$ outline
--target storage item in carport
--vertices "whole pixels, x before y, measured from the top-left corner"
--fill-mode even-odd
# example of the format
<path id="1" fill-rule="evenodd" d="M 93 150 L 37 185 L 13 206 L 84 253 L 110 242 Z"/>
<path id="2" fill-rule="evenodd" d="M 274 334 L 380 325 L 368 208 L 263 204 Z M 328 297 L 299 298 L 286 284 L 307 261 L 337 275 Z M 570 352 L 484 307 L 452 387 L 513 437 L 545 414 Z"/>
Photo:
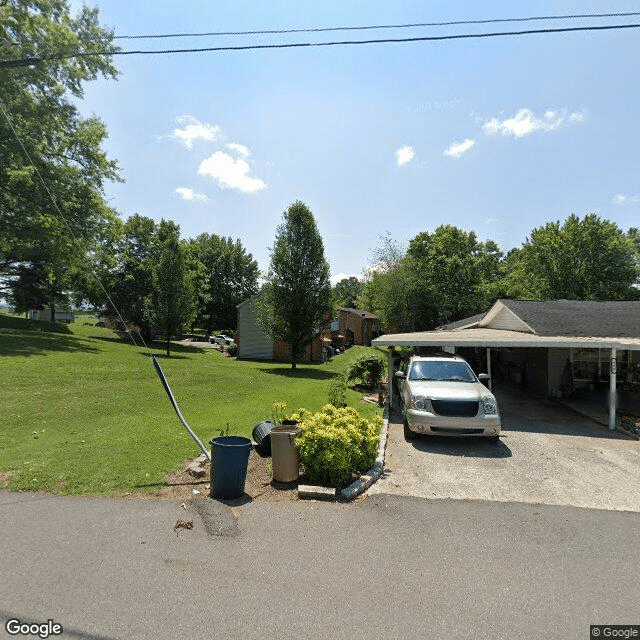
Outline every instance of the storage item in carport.
<path id="1" fill-rule="evenodd" d="M 258 446 L 259 451 L 268 456 L 271 452 L 271 439 L 270 434 L 275 425 L 272 421 L 266 420 L 254 426 L 252 433 L 252 437 Z"/>

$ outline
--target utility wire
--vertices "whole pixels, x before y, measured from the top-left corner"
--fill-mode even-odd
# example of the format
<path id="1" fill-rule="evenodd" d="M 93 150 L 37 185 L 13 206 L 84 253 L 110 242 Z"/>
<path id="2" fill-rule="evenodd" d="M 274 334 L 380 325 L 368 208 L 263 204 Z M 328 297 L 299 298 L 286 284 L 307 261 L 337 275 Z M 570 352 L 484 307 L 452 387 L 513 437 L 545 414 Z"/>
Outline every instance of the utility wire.
<path id="1" fill-rule="evenodd" d="M 37 175 L 48 195 L 61 220 L 64 222 L 70 236 L 76 244 L 80 244 L 71 227 L 53 195 L 38 168 L 32 159 L 28 151 L 17 132 L 9 115 L 8 111 L 3 102 L 2 98 L 0 98 L 0 108 L 14 135 L 22 150 L 29 162 L 33 167 Z M 124 328 L 125 333 L 129 334 L 134 346 L 138 346 L 134 337 L 134 332 L 129 330 L 126 323 L 98 275 L 94 272 L 94 276 L 104 294 L 117 315 Z M 149 349 L 140 333 L 136 331 L 144 347 L 148 352 Z"/>
<path id="2" fill-rule="evenodd" d="M 615 24 L 611 25 L 568 27 L 531 30 L 482 33 L 470 34 L 453 34 L 438 36 L 425 36 L 421 37 L 319 42 L 266 44 L 194 48 L 147 50 L 110 50 L 61 54 L 4 61 L 0 61 L 0 67 L 8 67 L 31 66 L 47 61 L 61 60 L 99 56 L 153 55 L 168 54 L 231 51 L 317 47 L 420 42 L 486 38 L 540 34 L 553 34 L 558 33 L 613 30 L 639 28 L 640 24 Z"/>
<path id="3" fill-rule="evenodd" d="M 305 28 L 235 31 L 158 34 L 126 35 L 115 36 L 114 39 L 152 39 L 190 37 L 221 36 L 256 35 L 302 33 L 317 33 L 343 31 L 352 31 L 413 28 L 427 27 L 519 22 L 559 20 L 570 20 L 592 18 L 625 17 L 638 16 L 640 12 L 620 12 L 618 13 L 577 14 L 564 15 L 534 16 L 515 18 L 507 18 L 449 21 L 443 22 L 434 22 L 356 26 L 349 26 L 318 28 Z"/>

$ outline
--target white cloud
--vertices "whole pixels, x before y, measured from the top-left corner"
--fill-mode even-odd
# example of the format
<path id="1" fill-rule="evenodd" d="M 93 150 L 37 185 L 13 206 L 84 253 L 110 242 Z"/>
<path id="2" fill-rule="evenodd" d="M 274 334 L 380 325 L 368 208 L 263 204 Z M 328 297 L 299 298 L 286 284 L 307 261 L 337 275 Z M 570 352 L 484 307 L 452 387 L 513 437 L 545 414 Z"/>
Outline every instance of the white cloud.
<path id="1" fill-rule="evenodd" d="M 177 193 L 183 200 L 188 201 L 207 201 L 208 197 L 204 194 L 198 193 L 193 190 L 194 189 L 184 187 L 180 187 L 175 189 L 175 193 Z"/>
<path id="2" fill-rule="evenodd" d="M 629 205 L 636 204 L 640 203 L 640 194 L 632 196 L 627 196 L 623 194 L 617 194 L 613 199 L 613 203 L 619 206 L 624 206 Z"/>
<path id="3" fill-rule="evenodd" d="M 485 220 L 485 224 L 490 224 L 499 222 L 499 219 L 493 218 L 487 218 L 489 219 Z"/>
<path id="4" fill-rule="evenodd" d="M 349 278 L 354 277 L 360 280 L 361 278 L 360 274 L 339 273 L 330 277 L 331 286 L 335 286 L 339 282 L 344 279 L 348 279 Z"/>
<path id="5" fill-rule="evenodd" d="M 211 141 L 215 140 L 220 133 L 220 128 L 214 124 L 201 123 L 196 117 L 189 115 L 176 116 L 176 122 L 184 127 L 174 129 L 170 137 L 176 140 L 189 149 L 193 147 L 194 141 L 199 140 Z"/>
<path id="6" fill-rule="evenodd" d="M 485 122 L 483 126 L 483 131 L 488 134 L 497 134 L 508 135 L 518 138 L 524 137 L 536 131 L 553 131 L 563 126 L 566 122 L 575 123 L 581 123 L 584 119 L 583 113 L 575 112 L 568 114 L 566 109 L 558 111 L 551 110 L 547 110 L 542 117 L 537 117 L 531 109 L 527 108 L 519 109 L 513 117 L 501 120 L 497 118 L 493 118 Z"/>
<path id="7" fill-rule="evenodd" d="M 235 159 L 222 151 L 218 151 L 213 154 L 201 162 L 198 171 L 198 175 L 206 175 L 215 179 L 220 187 L 224 189 L 237 189 L 244 192 L 254 192 L 266 188 L 265 182 L 249 175 L 251 168 L 247 161 L 243 159 Z"/>
<path id="8" fill-rule="evenodd" d="M 415 157 L 415 152 L 412 146 L 407 146 L 402 147 L 395 151 L 396 162 L 398 166 L 402 166 L 408 164 Z"/>
<path id="9" fill-rule="evenodd" d="M 475 145 L 475 141 L 472 139 L 465 139 L 463 142 L 451 144 L 444 152 L 444 155 L 454 158 L 459 158 Z"/>
<path id="10" fill-rule="evenodd" d="M 250 150 L 244 145 L 236 143 L 230 143 L 225 146 L 233 151 L 244 157 L 249 157 L 251 154 Z"/>

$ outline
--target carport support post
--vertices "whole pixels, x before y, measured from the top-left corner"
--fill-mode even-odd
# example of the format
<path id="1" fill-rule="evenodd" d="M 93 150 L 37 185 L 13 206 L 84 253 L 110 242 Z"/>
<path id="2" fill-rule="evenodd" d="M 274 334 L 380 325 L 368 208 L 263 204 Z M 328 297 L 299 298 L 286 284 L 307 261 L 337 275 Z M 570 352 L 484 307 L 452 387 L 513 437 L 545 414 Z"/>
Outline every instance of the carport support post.
<path id="1" fill-rule="evenodd" d="M 611 348 L 610 373 L 609 405 L 609 430 L 615 430 L 616 424 L 617 400 L 617 390 L 616 385 L 617 371 L 616 348 Z"/>
<path id="2" fill-rule="evenodd" d="M 487 369 L 487 373 L 489 377 L 488 384 L 489 382 L 489 390 L 492 391 L 492 387 L 491 366 L 491 352 L 489 347 L 487 347 L 486 350 Z"/>
<path id="3" fill-rule="evenodd" d="M 393 405 L 393 379 L 394 373 L 393 369 L 394 359 L 394 350 L 391 346 L 388 350 L 388 402 L 389 409 L 390 411 Z"/>

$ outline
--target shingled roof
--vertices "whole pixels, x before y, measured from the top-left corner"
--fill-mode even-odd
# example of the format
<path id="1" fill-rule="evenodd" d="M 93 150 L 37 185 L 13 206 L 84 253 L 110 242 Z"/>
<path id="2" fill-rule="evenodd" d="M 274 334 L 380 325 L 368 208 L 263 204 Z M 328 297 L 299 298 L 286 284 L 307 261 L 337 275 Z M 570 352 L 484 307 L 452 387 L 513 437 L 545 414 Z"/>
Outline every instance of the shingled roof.
<path id="1" fill-rule="evenodd" d="M 541 336 L 640 338 L 640 301 L 587 301 L 565 300 L 538 301 L 499 299 L 487 313 L 473 316 L 446 325 L 440 328 L 447 331 L 469 328 L 487 328 L 502 329 L 497 317 L 506 309 L 520 321 L 521 330 Z"/>
<path id="2" fill-rule="evenodd" d="M 572 300 L 530 301 L 503 299 L 499 301 L 530 327 L 539 336 L 613 337 L 640 338 L 640 301 L 578 301 Z"/>
<path id="3" fill-rule="evenodd" d="M 350 308 L 338 308 L 339 311 L 343 311 L 355 314 L 361 317 L 371 319 L 378 319 L 378 316 L 368 311 L 364 310 L 359 310 L 354 308 Z"/>

